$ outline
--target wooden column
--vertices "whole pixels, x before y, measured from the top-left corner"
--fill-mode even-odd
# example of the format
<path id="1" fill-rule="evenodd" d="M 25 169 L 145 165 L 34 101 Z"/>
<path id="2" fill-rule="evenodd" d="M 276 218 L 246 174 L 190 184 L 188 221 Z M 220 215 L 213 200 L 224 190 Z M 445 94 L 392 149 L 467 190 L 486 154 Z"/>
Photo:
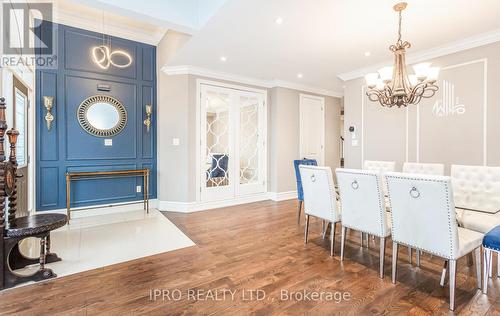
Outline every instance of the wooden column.
<path id="1" fill-rule="evenodd" d="M 15 219 L 17 208 L 17 180 L 16 182 L 17 175 L 17 165 L 16 150 L 16 146 L 17 140 L 19 133 L 18 131 L 12 128 L 12 129 L 8 130 L 6 134 L 7 134 L 10 145 L 10 151 L 9 160 L 16 168 L 14 168 L 14 188 L 12 194 L 8 198 L 9 203 L 8 216 L 8 222 L 9 222 Z"/>
<path id="2" fill-rule="evenodd" d="M 4 289 L 4 272 L 6 267 L 4 267 L 5 260 L 4 257 L 4 246 L 5 224 L 6 226 L 5 217 L 5 201 L 6 197 L 5 188 L 4 168 L 5 164 L 5 155 L 4 146 L 5 134 L 7 127 L 5 111 L 6 107 L 5 100 L 2 96 L 0 99 L 0 289 Z"/>

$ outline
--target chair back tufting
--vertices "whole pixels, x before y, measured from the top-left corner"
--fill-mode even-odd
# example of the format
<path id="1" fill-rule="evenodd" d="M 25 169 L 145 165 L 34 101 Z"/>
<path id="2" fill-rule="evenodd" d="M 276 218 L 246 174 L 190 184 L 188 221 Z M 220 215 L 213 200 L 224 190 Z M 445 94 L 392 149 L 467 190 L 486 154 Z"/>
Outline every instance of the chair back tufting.
<path id="1" fill-rule="evenodd" d="M 364 162 L 363 169 L 366 170 L 370 170 L 379 171 L 382 175 L 384 174 L 382 173 L 395 171 L 395 162 L 393 161 L 379 161 L 365 160 Z"/>
<path id="2" fill-rule="evenodd" d="M 432 163 L 422 163 L 404 162 L 402 171 L 405 173 L 419 174 L 436 175 L 444 175 L 444 164 Z"/>
<path id="3" fill-rule="evenodd" d="M 500 209 L 500 167 L 479 166 L 451 165 L 451 175 L 454 193 L 455 203 L 457 207 L 481 211 L 491 213 L 497 213 Z"/>

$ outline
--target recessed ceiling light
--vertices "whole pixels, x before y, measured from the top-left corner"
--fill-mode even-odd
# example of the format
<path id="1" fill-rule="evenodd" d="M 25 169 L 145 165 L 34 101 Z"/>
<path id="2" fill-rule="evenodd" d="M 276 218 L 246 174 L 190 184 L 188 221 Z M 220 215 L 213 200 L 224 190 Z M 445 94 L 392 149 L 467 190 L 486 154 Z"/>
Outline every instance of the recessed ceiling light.
<path id="1" fill-rule="evenodd" d="M 228 59 L 224 56 L 221 56 L 220 59 L 220 61 L 224 62 Z"/>
<path id="2" fill-rule="evenodd" d="M 283 19 L 281 17 L 277 17 L 275 20 L 275 23 L 279 25 L 283 23 Z"/>
<path id="3" fill-rule="evenodd" d="M 371 52 L 367 51 L 364 53 L 365 54 L 363 55 L 367 57 L 371 55 Z"/>
<path id="4" fill-rule="evenodd" d="M 303 76 L 303 74 L 302 73 L 298 73 L 297 76 L 298 78 L 302 78 Z"/>

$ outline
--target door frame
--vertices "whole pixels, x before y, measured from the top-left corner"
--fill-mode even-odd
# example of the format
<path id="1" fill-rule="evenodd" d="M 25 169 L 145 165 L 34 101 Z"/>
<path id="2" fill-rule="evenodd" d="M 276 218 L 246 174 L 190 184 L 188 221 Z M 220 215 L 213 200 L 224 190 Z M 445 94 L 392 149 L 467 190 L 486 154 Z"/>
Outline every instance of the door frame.
<path id="1" fill-rule="evenodd" d="M 301 114 L 304 107 L 303 100 L 306 99 L 311 99 L 316 100 L 321 102 L 322 110 L 323 115 L 322 116 L 321 136 L 320 134 L 322 146 L 320 156 L 322 161 L 318 161 L 318 165 L 325 165 L 325 146 L 326 148 L 325 141 L 325 130 L 326 132 L 325 123 L 325 117 L 326 111 L 325 102 L 325 98 L 319 96 L 300 93 L 299 96 L 299 151 L 300 159 L 304 158 L 304 155 L 302 151 L 302 138 L 303 122 Z"/>
<path id="2" fill-rule="evenodd" d="M 201 171 L 201 143 L 202 145 L 201 136 L 201 102 L 202 85 L 207 85 L 221 88 L 225 88 L 237 90 L 245 92 L 250 92 L 262 94 L 263 101 L 264 124 L 265 128 L 262 136 L 264 140 L 265 155 L 266 157 L 265 162 L 262 168 L 262 171 L 265 176 L 265 184 L 264 191 L 267 192 L 268 177 L 267 168 L 267 155 L 268 151 L 267 138 L 267 129 L 268 125 L 267 120 L 267 106 L 268 94 L 267 90 L 255 88 L 234 84 L 225 83 L 217 81 L 198 78 L 196 80 L 196 106 L 195 113 L 196 111 L 195 134 L 195 165 L 196 201 L 201 202 L 201 197 L 202 179 L 200 169 Z"/>
<path id="3" fill-rule="evenodd" d="M 14 67 L 8 66 L 4 68 L 0 68 L 0 95 L 3 94 L 6 98 L 6 102 L 14 102 L 9 98 L 13 97 L 14 85 L 14 77 L 28 89 L 28 108 L 26 113 L 28 121 L 26 126 L 28 141 L 26 145 L 27 147 L 28 171 L 28 185 L 27 196 L 28 200 L 27 209 L 28 214 L 32 214 L 36 212 L 36 190 L 35 186 L 36 176 L 35 128 L 35 109 L 35 70 L 27 67 Z M 13 127 L 15 112 L 7 110 L 6 116 L 8 127 Z M 7 145 L 6 150 L 6 154 L 8 158 L 9 148 Z"/>

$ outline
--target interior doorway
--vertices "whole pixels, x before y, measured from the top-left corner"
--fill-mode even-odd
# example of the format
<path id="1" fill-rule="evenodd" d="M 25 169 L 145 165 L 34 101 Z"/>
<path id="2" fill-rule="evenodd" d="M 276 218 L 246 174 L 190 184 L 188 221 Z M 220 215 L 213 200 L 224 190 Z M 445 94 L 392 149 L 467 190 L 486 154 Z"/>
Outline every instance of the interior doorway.
<path id="1" fill-rule="evenodd" d="M 17 155 L 18 170 L 17 172 L 20 177 L 17 183 L 17 194 L 18 198 L 17 211 L 17 216 L 24 216 L 28 215 L 29 183 L 29 162 L 30 164 L 28 153 L 28 120 L 29 90 L 21 81 L 14 76 L 13 81 L 13 128 L 19 132 L 16 155 Z"/>
<path id="2" fill-rule="evenodd" d="M 322 167 L 325 163 L 325 98 L 311 95 L 300 94 L 299 106 L 300 124 L 300 158 L 315 159 L 318 163 Z"/>
<path id="3" fill-rule="evenodd" d="M 199 104 L 200 122 L 200 201 L 209 201 L 226 200 L 267 191 L 267 149 L 266 145 L 267 131 L 267 125 L 265 93 L 208 84 L 200 84 Z"/>

